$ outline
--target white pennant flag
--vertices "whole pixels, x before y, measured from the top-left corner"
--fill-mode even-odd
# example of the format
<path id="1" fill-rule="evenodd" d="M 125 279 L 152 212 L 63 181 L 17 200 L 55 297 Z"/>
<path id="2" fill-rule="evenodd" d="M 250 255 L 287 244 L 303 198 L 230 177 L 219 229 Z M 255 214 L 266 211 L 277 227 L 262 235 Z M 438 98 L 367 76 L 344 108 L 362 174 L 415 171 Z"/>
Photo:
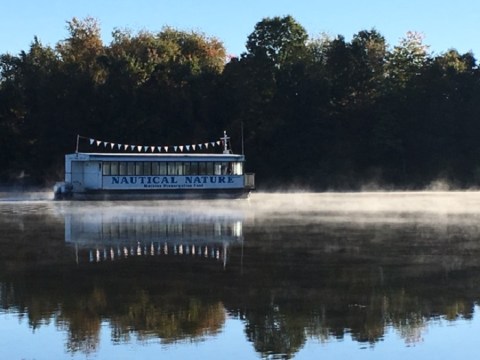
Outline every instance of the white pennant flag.
<path id="1" fill-rule="evenodd" d="M 161 152 L 161 146 L 157 146 L 158 153 L 159 152 Z"/>
<path id="2" fill-rule="evenodd" d="M 202 150 L 202 144 L 198 144 L 199 149 Z"/>
<path id="3" fill-rule="evenodd" d="M 97 146 L 100 146 L 101 142 L 102 141 L 97 140 L 96 142 Z"/>
<path id="4" fill-rule="evenodd" d="M 113 149 L 115 145 L 114 143 L 110 143 L 111 149 Z"/>
<path id="5" fill-rule="evenodd" d="M 148 147 L 148 146 L 144 146 L 143 148 L 145 153 L 146 151 L 147 153 Z"/>
<path id="6" fill-rule="evenodd" d="M 218 141 L 216 142 L 219 147 L 221 145 L 221 141 Z"/>
<path id="7" fill-rule="evenodd" d="M 122 146 L 121 144 L 117 144 L 117 149 L 120 150 L 121 150 Z"/>
<path id="8" fill-rule="evenodd" d="M 174 146 L 174 151 L 177 152 L 177 146 Z"/>
<path id="9" fill-rule="evenodd" d="M 91 138 L 89 140 L 91 146 L 95 141 L 95 140 Z"/>
<path id="10" fill-rule="evenodd" d="M 196 145 L 192 145 L 193 150 L 195 151 L 196 149 Z"/>
<path id="11" fill-rule="evenodd" d="M 168 146 L 164 146 L 165 153 L 166 152 L 168 152 Z"/>
<path id="12" fill-rule="evenodd" d="M 130 145 L 130 150 L 133 151 L 135 150 L 135 145 Z"/>
<path id="13" fill-rule="evenodd" d="M 104 147 L 106 148 L 108 144 L 107 142 L 103 142 Z"/>
<path id="14" fill-rule="evenodd" d="M 209 143 L 213 146 L 211 147 L 215 147 L 215 142 L 214 142 Z"/>
<path id="15" fill-rule="evenodd" d="M 180 151 L 183 152 L 184 146 L 179 146 Z"/>
<path id="16" fill-rule="evenodd" d="M 204 143 L 206 149 L 208 149 L 209 144 L 208 143 Z"/>
<path id="17" fill-rule="evenodd" d="M 137 151 L 140 152 L 141 152 L 142 148 L 142 146 L 137 146 Z"/>
<path id="18" fill-rule="evenodd" d="M 126 151 L 129 147 L 128 143 L 127 145 L 126 143 L 124 146 L 124 151 Z"/>
<path id="19" fill-rule="evenodd" d="M 189 151 L 190 151 L 190 145 L 186 145 L 186 150 Z"/>
<path id="20" fill-rule="evenodd" d="M 155 147 L 153 146 L 151 146 L 150 149 L 152 153 L 155 151 Z"/>

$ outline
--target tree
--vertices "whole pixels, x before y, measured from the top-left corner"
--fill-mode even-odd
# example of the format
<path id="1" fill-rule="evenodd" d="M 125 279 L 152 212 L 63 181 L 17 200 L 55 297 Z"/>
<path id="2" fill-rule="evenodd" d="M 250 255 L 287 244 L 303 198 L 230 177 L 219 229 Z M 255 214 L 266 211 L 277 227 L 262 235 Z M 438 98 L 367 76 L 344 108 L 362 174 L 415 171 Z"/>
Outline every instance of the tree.
<path id="1" fill-rule="evenodd" d="M 430 58 L 428 50 L 428 46 L 423 43 L 424 36 L 420 33 L 416 32 L 407 32 L 406 36 L 400 40 L 400 44 L 394 47 L 394 48 L 387 58 L 387 62 L 388 76 L 391 81 L 398 86 L 405 87 L 408 82 L 416 76 L 420 74 L 422 67 L 426 65 Z"/>
<path id="2" fill-rule="evenodd" d="M 266 18 L 256 24 L 255 29 L 248 37 L 246 47 L 249 55 L 254 57 L 268 60 L 275 66 L 280 67 L 286 64 L 293 63 L 306 56 L 307 49 L 306 44 L 308 36 L 304 28 L 294 20 L 292 16 Z"/>
<path id="3" fill-rule="evenodd" d="M 101 33 L 98 21 L 94 18 L 90 17 L 80 20 L 74 17 L 73 19 L 67 22 L 67 27 L 70 37 L 58 43 L 55 49 L 61 57 L 64 63 L 68 65 L 77 67 L 79 71 L 88 73 L 93 81 L 97 83 L 104 81 L 104 74 L 103 69 L 96 59 L 103 54 L 103 44 L 101 38 Z"/>

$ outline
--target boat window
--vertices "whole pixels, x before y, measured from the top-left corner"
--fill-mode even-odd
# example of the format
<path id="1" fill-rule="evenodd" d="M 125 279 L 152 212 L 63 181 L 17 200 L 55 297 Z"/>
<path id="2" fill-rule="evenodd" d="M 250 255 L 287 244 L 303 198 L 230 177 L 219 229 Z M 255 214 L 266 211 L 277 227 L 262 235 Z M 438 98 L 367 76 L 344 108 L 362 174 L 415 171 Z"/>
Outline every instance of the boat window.
<path id="1" fill-rule="evenodd" d="M 183 175 L 185 174 L 184 167 L 184 163 L 181 162 L 177 162 L 176 165 L 176 170 L 177 170 L 176 174 L 179 175 Z"/>
<path id="2" fill-rule="evenodd" d="M 110 165 L 110 175 L 114 176 L 118 175 L 118 162 L 111 162 Z"/>
<path id="3" fill-rule="evenodd" d="M 204 162 L 200 162 L 198 163 L 199 165 L 198 170 L 198 174 L 200 175 L 204 175 L 208 174 L 206 172 L 206 163 Z"/>
<path id="4" fill-rule="evenodd" d="M 135 162 L 135 175 L 143 175 L 143 162 Z"/>
<path id="5" fill-rule="evenodd" d="M 222 173 L 222 163 L 216 162 L 214 164 L 214 175 L 221 175 Z"/>
<path id="6" fill-rule="evenodd" d="M 196 162 L 192 162 L 191 161 L 190 166 L 191 175 L 198 175 L 198 163 Z"/>
<path id="7" fill-rule="evenodd" d="M 108 162 L 103 162 L 102 169 L 103 169 L 102 174 L 105 176 L 109 176 L 110 174 L 110 163 Z"/>
<path id="8" fill-rule="evenodd" d="M 143 175 L 147 175 L 147 176 L 151 175 L 151 162 L 144 162 L 143 165 Z"/>
<path id="9" fill-rule="evenodd" d="M 233 162 L 231 163 L 232 167 L 232 174 L 235 175 L 242 175 L 243 171 L 243 163 L 241 162 Z"/>
<path id="10" fill-rule="evenodd" d="M 175 175 L 176 173 L 176 163 L 174 162 L 169 162 L 167 163 L 168 169 L 168 175 Z"/>
<path id="11" fill-rule="evenodd" d="M 222 162 L 222 175 L 228 174 L 229 172 L 229 163 L 225 162 Z"/>
<path id="12" fill-rule="evenodd" d="M 135 163 L 133 162 L 128 162 L 127 165 L 127 174 L 130 175 L 135 175 Z"/>
<path id="13" fill-rule="evenodd" d="M 158 175 L 160 174 L 159 163 L 157 162 L 152 162 L 151 165 L 151 175 Z"/>
<path id="14" fill-rule="evenodd" d="M 184 165 L 184 171 L 185 175 L 192 175 L 191 170 L 191 163 L 189 162 L 185 162 Z"/>
<path id="15" fill-rule="evenodd" d="M 206 174 L 209 175 L 213 175 L 214 173 L 214 163 L 212 162 L 207 162 L 206 165 L 207 169 L 206 167 Z"/>
<path id="16" fill-rule="evenodd" d="M 159 165 L 159 175 L 167 175 L 167 166 L 166 162 L 160 162 Z"/>
<path id="17" fill-rule="evenodd" d="M 125 162 L 119 162 L 119 175 L 127 175 L 127 163 Z"/>

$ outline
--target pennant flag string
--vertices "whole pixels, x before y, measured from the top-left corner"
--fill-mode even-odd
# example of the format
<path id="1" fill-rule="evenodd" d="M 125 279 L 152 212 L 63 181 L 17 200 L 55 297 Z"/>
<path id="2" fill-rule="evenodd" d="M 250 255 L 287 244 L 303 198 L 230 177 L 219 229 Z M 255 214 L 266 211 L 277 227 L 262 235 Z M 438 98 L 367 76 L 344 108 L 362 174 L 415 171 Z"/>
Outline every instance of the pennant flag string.
<path id="1" fill-rule="evenodd" d="M 80 136 L 79 135 L 76 137 L 88 140 L 90 146 L 96 145 L 99 148 L 102 144 L 104 148 L 108 147 L 113 150 L 115 148 L 119 151 L 132 151 L 148 153 L 149 152 L 153 153 L 157 152 L 161 153 L 162 152 L 168 153 L 169 149 L 175 152 L 192 151 L 208 149 L 212 147 L 220 146 L 222 144 L 221 140 L 195 144 L 181 145 L 137 145 L 125 144 L 109 142 L 92 138 Z"/>

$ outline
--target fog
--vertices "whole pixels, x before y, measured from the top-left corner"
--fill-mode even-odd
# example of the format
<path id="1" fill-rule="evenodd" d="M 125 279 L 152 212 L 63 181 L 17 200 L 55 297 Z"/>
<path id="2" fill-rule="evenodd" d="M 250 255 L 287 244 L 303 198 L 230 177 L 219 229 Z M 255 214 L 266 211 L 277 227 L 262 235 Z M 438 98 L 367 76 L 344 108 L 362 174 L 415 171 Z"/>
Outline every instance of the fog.
<path id="1" fill-rule="evenodd" d="M 152 215 L 185 218 L 195 218 L 199 221 L 209 221 L 213 218 L 231 218 L 240 219 L 247 224 L 254 221 L 291 220 L 307 223 L 314 222 L 405 222 L 418 221 L 441 222 L 451 221 L 462 222 L 480 220 L 480 191 L 425 191 L 423 192 L 363 192 L 341 193 L 315 193 L 305 192 L 271 193 L 254 192 L 248 200 L 143 201 L 53 201 L 51 192 L 0 193 L 0 204 L 14 203 L 21 207 L 27 207 L 32 204 L 36 204 L 35 209 L 61 216 L 68 214 L 79 216 L 83 214 L 94 217 L 100 213 L 103 217 L 134 214 L 139 217 Z M 42 206 L 38 206 L 41 201 Z"/>

